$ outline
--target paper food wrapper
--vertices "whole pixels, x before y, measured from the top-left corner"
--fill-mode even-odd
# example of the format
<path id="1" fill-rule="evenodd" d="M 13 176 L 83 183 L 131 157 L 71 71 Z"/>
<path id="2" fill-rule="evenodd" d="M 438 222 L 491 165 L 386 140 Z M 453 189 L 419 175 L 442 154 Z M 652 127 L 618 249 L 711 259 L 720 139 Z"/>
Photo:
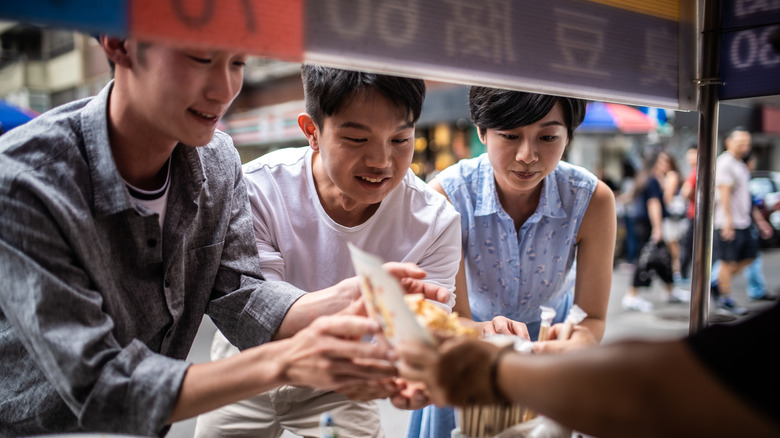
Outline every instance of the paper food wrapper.
<path id="1" fill-rule="evenodd" d="M 386 337 L 393 346 L 402 341 L 412 340 L 424 342 L 433 345 L 434 341 L 430 334 L 417 320 L 415 316 L 405 303 L 403 287 L 395 277 L 382 268 L 383 260 L 376 256 L 361 250 L 350 243 L 348 243 L 352 261 L 356 273 L 360 278 L 362 294 L 370 317 L 376 320 L 382 327 Z"/>

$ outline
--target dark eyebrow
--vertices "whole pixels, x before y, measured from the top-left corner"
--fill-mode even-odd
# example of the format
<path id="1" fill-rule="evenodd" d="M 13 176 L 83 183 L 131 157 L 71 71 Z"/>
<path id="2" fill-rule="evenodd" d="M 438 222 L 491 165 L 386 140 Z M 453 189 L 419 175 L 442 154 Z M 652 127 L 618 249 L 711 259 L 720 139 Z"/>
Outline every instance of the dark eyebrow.
<path id="1" fill-rule="evenodd" d="M 370 131 L 370 128 L 366 125 L 360 123 L 348 121 L 339 125 L 339 128 L 353 128 L 368 131 Z"/>
<path id="2" fill-rule="evenodd" d="M 341 128 L 352 128 L 366 131 L 370 132 L 371 128 L 367 125 L 351 121 L 347 121 L 338 126 Z M 410 128 L 414 128 L 415 124 L 413 121 L 409 121 L 403 124 L 396 128 L 396 131 L 401 131 Z"/>
<path id="3" fill-rule="evenodd" d="M 555 120 L 551 120 L 540 125 L 541 127 L 545 127 L 558 125 L 559 126 L 565 127 L 567 126 L 563 123 L 559 121 Z"/>

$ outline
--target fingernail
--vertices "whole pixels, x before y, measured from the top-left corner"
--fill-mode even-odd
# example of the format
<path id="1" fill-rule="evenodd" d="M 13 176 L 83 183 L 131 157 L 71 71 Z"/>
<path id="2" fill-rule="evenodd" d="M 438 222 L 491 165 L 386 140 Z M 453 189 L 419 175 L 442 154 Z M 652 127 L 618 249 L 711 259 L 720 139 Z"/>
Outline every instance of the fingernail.
<path id="1" fill-rule="evenodd" d="M 399 359 L 398 356 L 394 350 L 389 350 L 386 356 L 388 361 L 394 362 Z"/>

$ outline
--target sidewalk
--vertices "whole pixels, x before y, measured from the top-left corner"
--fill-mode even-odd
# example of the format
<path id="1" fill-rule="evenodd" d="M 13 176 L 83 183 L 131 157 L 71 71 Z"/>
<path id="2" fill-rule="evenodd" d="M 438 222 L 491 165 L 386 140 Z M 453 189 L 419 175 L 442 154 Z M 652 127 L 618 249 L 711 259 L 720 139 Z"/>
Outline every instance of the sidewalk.
<path id="1" fill-rule="evenodd" d="M 640 290 L 641 296 L 654 304 L 654 311 L 650 313 L 629 312 L 622 309 L 621 300 L 631 283 L 633 271 L 617 267 L 614 271 L 605 334 L 602 343 L 628 338 L 655 339 L 667 339 L 685 336 L 689 333 L 690 309 L 689 303 L 669 304 L 665 302 L 666 293 L 663 284 L 655 278 L 650 288 Z M 748 315 L 736 317 L 717 308 L 714 302 L 710 301 L 709 312 L 709 323 L 733 323 L 758 312 L 763 308 L 772 304 L 772 302 L 750 300 L 746 293 L 746 281 L 740 272 L 733 281 L 732 297 L 742 306 L 749 310 Z M 780 249 L 768 249 L 763 251 L 764 263 L 764 273 L 769 293 L 776 294 L 780 288 Z M 689 290 L 691 286 L 688 282 L 677 287 Z"/>

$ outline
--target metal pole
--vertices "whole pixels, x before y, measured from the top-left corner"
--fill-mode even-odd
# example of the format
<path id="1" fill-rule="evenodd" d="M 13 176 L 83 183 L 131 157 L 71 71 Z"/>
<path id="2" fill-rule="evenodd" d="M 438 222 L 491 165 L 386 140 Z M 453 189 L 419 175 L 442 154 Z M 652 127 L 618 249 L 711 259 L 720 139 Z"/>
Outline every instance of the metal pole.
<path id="1" fill-rule="evenodd" d="M 694 333 L 706 327 L 708 322 L 712 255 L 715 165 L 717 149 L 717 136 L 719 105 L 718 97 L 720 52 L 721 0 L 704 0 L 704 19 L 701 38 L 701 66 L 698 143 L 698 155 L 696 180 L 694 234 L 692 266 L 692 289 L 689 332 Z"/>

